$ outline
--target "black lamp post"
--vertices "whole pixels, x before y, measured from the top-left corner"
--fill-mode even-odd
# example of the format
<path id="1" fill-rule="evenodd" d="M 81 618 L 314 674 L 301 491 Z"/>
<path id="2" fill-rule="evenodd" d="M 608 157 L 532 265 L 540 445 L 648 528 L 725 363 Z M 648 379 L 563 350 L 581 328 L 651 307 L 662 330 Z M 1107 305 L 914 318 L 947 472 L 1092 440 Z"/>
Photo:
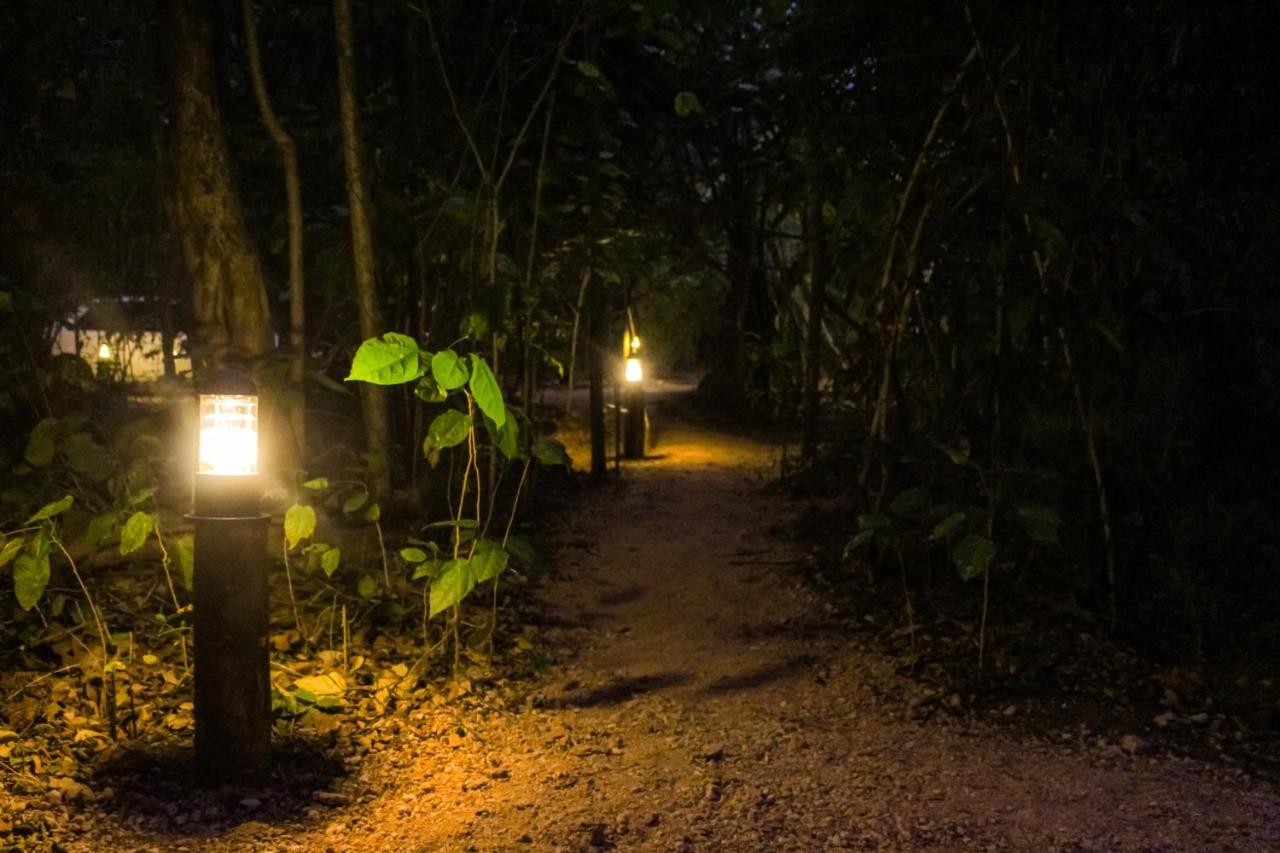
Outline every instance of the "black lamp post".
<path id="1" fill-rule="evenodd" d="M 204 781 L 214 784 L 241 778 L 266 768 L 270 762 L 271 712 L 269 683 L 267 557 L 268 516 L 259 513 L 260 486 L 257 390 L 246 373 L 233 370 L 212 371 L 200 387 L 197 465 L 194 487 L 194 581 L 195 735 L 197 771 Z"/>
<path id="2" fill-rule="evenodd" d="M 643 364 L 639 356 L 640 339 L 628 330 L 624 337 L 624 389 L 623 404 L 625 411 L 623 434 L 623 449 L 627 459 L 641 459 L 645 456 L 646 433 L 646 396 L 644 386 Z"/>

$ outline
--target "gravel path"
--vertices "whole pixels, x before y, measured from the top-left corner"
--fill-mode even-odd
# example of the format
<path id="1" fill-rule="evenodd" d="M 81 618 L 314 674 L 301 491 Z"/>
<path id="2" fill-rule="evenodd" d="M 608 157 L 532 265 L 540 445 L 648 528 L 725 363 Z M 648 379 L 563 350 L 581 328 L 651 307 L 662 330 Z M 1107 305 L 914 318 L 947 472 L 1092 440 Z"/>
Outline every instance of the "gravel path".
<path id="1" fill-rule="evenodd" d="M 369 756 L 343 789 L 352 799 L 279 824 L 253 820 L 214 838 L 135 838 L 158 849 L 331 850 L 811 850 L 842 849 L 947 850 L 1280 850 L 1280 795 L 1228 766 L 1099 747 L 1090 740 L 1031 738 L 955 715 L 913 722 L 873 687 L 893 677 L 889 662 L 850 642 L 792 568 L 796 554 L 767 534 L 784 509 L 784 498 L 764 491 L 771 463 L 767 447 L 682 425 L 663 435 L 654 460 L 628 466 L 624 479 L 587 498 L 560 531 L 562 550 L 534 609 L 540 638 L 562 660 L 518 704 L 462 716 L 441 708 L 413 710 L 384 748 Z"/>

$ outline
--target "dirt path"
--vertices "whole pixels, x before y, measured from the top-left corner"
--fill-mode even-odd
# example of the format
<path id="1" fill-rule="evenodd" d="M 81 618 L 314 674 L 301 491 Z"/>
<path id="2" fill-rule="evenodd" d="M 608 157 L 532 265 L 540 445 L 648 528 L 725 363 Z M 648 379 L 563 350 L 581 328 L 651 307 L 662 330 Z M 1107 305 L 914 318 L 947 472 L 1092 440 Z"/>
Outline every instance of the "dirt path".
<path id="1" fill-rule="evenodd" d="M 783 499 L 763 492 L 771 459 L 766 447 L 685 426 L 663 435 L 656 459 L 628 468 L 624 481 L 591 498 L 563 527 L 562 553 L 539 594 L 542 644 L 573 651 L 521 707 L 459 717 L 421 711 L 345 785 L 354 803 L 315 811 L 292 826 L 249 822 L 219 839 L 218 847 L 260 850 L 715 850 L 930 849 L 1059 850 L 1280 850 L 1280 795 L 1224 766 L 1098 749 L 1093 742 L 1029 740 L 956 717 L 912 723 L 877 699 L 870 683 L 885 677 L 886 662 L 852 646 L 788 565 L 795 555 L 766 532 L 782 510 Z"/>

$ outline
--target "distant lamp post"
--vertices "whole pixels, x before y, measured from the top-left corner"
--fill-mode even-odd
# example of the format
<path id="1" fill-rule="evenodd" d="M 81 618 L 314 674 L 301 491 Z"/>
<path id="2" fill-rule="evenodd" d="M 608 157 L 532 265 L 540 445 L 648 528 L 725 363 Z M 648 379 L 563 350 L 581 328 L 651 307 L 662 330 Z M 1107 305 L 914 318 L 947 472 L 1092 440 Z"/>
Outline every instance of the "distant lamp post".
<path id="1" fill-rule="evenodd" d="M 244 778 L 267 767 L 270 762 L 271 712 L 269 685 L 267 555 L 268 516 L 260 513 L 258 391 L 246 373 L 234 370 L 212 371 L 200 386 L 196 474 L 194 485 L 194 578 L 195 736 L 197 772 L 203 781 L 215 784 Z"/>
<path id="2" fill-rule="evenodd" d="M 114 352 L 112 347 L 106 340 L 100 342 L 97 353 L 96 375 L 101 380 L 110 380 L 114 374 L 113 365 Z"/>
<path id="3" fill-rule="evenodd" d="M 629 328 L 624 334 L 624 373 L 625 387 L 623 399 L 624 412 L 623 447 L 625 458 L 634 459 L 643 458 L 645 454 L 646 434 L 646 396 L 643 382 L 644 378 L 643 362 L 639 356 L 640 340 Z"/>

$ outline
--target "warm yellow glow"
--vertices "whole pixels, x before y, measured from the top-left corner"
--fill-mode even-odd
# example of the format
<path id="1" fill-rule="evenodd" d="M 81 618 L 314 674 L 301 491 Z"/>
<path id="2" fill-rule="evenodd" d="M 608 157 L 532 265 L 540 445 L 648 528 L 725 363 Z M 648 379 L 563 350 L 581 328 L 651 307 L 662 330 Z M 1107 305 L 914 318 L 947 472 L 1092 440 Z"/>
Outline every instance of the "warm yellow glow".
<path id="1" fill-rule="evenodd" d="M 626 359 L 625 368 L 625 378 L 627 382 L 638 382 L 643 380 L 643 369 L 641 359 L 637 357 L 630 357 Z"/>
<path id="2" fill-rule="evenodd" d="M 257 398 L 253 396 L 227 395 L 200 395 L 198 459 L 198 474 L 237 476 L 258 474 L 258 429 Z"/>
<path id="3" fill-rule="evenodd" d="M 111 346 L 107 342 L 102 342 L 98 349 L 98 360 L 109 360 L 112 358 L 113 354 Z"/>
<path id="4" fill-rule="evenodd" d="M 633 354 L 639 351 L 641 345 L 639 337 L 637 336 L 631 338 L 631 351 Z"/>

